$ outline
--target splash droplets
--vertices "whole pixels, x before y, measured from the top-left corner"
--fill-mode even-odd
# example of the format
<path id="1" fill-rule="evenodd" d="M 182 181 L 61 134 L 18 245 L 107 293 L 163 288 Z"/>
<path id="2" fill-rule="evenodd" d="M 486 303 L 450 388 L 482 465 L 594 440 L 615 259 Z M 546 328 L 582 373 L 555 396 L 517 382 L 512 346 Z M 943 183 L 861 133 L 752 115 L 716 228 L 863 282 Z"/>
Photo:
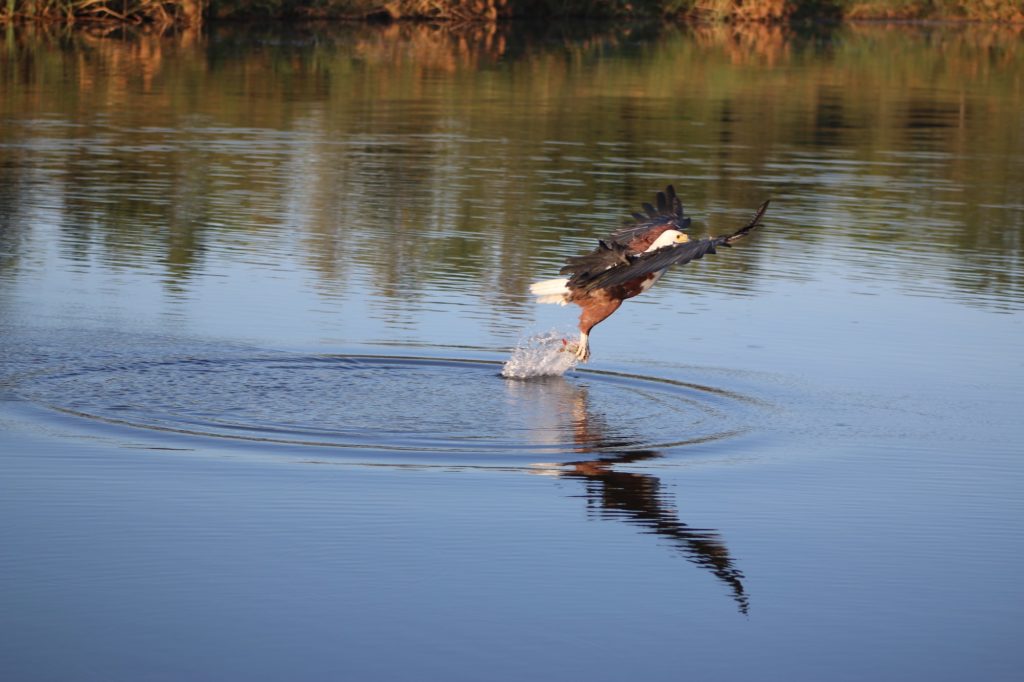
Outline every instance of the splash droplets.
<path id="1" fill-rule="evenodd" d="M 519 379 L 549 376 L 561 376 L 578 364 L 578 360 L 572 351 L 572 345 L 568 343 L 564 333 L 554 330 L 545 333 L 535 334 L 520 341 L 504 365 L 501 373 L 503 377 Z"/>

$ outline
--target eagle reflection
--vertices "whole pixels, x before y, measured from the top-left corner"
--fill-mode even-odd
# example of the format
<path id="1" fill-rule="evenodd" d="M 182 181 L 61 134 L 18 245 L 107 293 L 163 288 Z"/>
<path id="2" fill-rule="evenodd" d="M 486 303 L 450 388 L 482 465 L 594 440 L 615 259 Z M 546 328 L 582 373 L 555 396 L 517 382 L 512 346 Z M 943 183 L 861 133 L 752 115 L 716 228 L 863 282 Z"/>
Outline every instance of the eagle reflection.
<path id="1" fill-rule="evenodd" d="M 712 573 L 729 588 L 740 611 L 747 614 L 749 600 L 742 582 L 744 575 L 735 566 L 727 547 L 715 530 L 692 527 L 680 521 L 670 495 L 663 491 L 660 479 L 652 474 L 618 471 L 616 465 L 633 463 L 663 457 L 662 453 L 648 449 L 625 450 L 641 440 L 637 435 L 614 431 L 602 416 L 588 406 L 588 388 L 570 382 L 560 376 L 531 381 L 511 380 L 506 382 L 511 394 L 532 406 L 533 434 L 546 434 L 549 445 L 564 444 L 570 440 L 583 457 L 578 460 L 563 462 L 551 471 L 564 479 L 578 480 L 583 484 L 588 511 L 600 518 L 630 523 L 666 539 L 688 561 Z"/>

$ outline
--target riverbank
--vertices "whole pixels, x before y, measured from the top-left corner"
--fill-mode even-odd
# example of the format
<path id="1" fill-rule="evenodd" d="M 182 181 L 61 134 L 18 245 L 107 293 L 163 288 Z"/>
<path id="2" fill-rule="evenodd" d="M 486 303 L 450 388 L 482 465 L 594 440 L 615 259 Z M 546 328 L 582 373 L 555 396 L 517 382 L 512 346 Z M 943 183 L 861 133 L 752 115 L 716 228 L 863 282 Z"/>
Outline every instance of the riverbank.
<path id="1" fill-rule="evenodd" d="M 1024 0 L 636 0 L 632 2 L 617 0 L 433 0 L 305 0 L 296 3 L 286 0 L 81 0 L 0 0 L 0 23 L 37 22 L 88 23 L 100 22 L 145 23 L 161 25 L 196 26 L 206 21 L 287 19 L 480 21 L 491 22 L 531 18 L 648 19 L 707 22 L 767 22 L 869 20 L 939 20 L 1024 22 Z"/>

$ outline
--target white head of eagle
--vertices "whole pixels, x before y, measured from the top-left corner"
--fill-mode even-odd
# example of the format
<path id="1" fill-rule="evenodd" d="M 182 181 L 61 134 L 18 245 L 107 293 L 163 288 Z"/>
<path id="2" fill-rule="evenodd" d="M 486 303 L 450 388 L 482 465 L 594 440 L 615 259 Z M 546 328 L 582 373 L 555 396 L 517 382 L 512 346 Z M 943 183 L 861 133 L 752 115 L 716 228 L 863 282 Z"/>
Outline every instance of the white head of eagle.
<path id="1" fill-rule="evenodd" d="M 655 239 L 645 251 L 646 252 L 654 251 L 663 247 L 687 242 L 689 239 L 688 235 L 678 230 L 672 229 L 667 229 Z"/>
<path id="2" fill-rule="evenodd" d="M 692 240 L 684 231 L 691 224 L 673 187 L 669 184 L 664 192 L 658 192 L 656 207 L 646 203 L 642 206 L 647 213 L 633 213 L 634 221 L 600 241 L 591 253 L 568 258 L 560 273 L 570 276 L 532 283 L 530 289 L 540 303 L 577 304 L 583 309 L 579 322 L 580 338 L 574 352 L 578 359 L 585 362 L 590 356 L 589 337 L 592 328 L 615 312 L 624 300 L 636 296 L 650 288 L 670 266 L 684 264 L 715 252 L 718 246 L 730 246 L 758 227 L 769 203 L 765 201 L 747 224 L 729 235 Z"/>

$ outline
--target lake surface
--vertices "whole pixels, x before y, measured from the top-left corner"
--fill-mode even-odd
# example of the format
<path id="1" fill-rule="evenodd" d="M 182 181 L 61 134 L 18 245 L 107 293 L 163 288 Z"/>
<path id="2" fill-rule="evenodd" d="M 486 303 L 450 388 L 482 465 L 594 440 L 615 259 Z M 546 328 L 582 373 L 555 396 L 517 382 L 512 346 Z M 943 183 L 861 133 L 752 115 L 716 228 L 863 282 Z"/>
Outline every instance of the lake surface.
<path id="1" fill-rule="evenodd" d="M 868 26 L 798 33 L 776 27 L 530 32 L 416 26 L 213 30 L 170 37 L 9 30 L 0 43 L 0 679 L 37 680 L 1015 680 L 1023 666 L 1020 615 L 1024 603 L 1024 261 L 1024 46 L 1019 31 L 987 26 Z M 676 186 L 700 236 L 736 230 L 766 198 L 772 201 L 763 229 L 734 247 L 676 269 L 593 331 L 592 361 L 563 375 L 516 381 L 499 375 L 514 350 L 575 337 L 575 309 L 535 305 L 527 287 L 613 230 L 670 182 Z"/>

